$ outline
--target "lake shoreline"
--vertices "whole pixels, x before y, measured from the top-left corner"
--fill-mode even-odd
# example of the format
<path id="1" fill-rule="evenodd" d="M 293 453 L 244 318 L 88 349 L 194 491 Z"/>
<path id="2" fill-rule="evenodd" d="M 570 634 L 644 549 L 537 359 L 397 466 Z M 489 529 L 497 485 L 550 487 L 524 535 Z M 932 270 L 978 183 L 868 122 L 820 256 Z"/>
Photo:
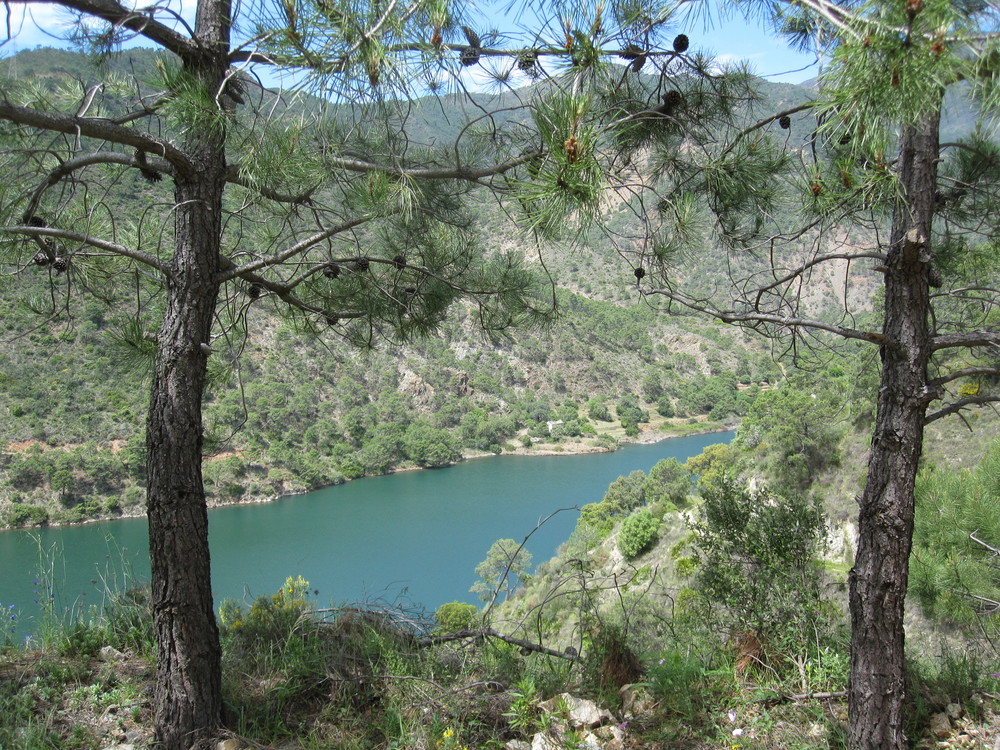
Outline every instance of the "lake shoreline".
<path id="1" fill-rule="evenodd" d="M 636 444 L 645 445 L 658 443 L 668 440 L 731 431 L 735 426 L 712 423 L 704 428 L 689 431 L 665 429 L 644 429 L 637 438 L 615 437 L 615 447 L 594 444 L 581 439 L 548 447 L 552 443 L 540 443 L 529 447 L 519 446 L 499 453 L 486 452 L 465 454 L 461 461 L 437 468 L 444 468 L 480 458 L 511 456 L 525 457 L 540 456 L 572 456 L 614 452 L 624 445 Z M 247 497 L 230 501 L 208 500 L 208 510 L 238 506 L 273 503 L 288 498 L 298 497 L 308 493 L 356 480 L 345 480 L 345 482 L 316 486 L 302 491 L 255 497 Z M 115 515 L 110 515 L 69 522 L 61 521 L 29 526 L 1 526 L 0 532 L 39 528 L 54 528 L 79 526 L 109 521 L 142 518 L 146 517 L 146 513 L 126 511 Z M 413 471 L 424 471 L 426 467 L 410 466 L 392 470 L 381 476 Z M 669 425 L 691 427 L 695 425 Z M 593 440 L 593 436 L 588 436 L 587 441 Z"/>

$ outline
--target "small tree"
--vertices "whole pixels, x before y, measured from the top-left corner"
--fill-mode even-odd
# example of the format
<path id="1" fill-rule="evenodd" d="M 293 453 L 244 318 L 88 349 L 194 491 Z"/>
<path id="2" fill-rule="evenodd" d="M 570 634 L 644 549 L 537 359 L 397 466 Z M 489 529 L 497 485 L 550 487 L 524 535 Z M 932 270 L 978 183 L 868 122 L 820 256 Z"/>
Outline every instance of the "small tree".
<path id="1" fill-rule="evenodd" d="M 657 539 L 660 522 L 653 515 L 649 509 L 644 508 L 623 519 L 617 541 L 618 549 L 626 560 L 632 560 L 651 548 Z"/>
<path id="2" fill-rule="evenodd" d="M 692 476 L 676 458 L 671 457 L 657 462 L 650 470 L 643 489 L 644 502 L 648 505 L 661 504 L 678 508 L 684 507 L 693 489 Z"/>
<path id="3" fill-rule="evenodd" d="M 751 491 L 732 477 L 704 488 L 703 498 L 691 526 L 694 536 L 696 568 L 695 586 L 710 601 L 724 608 L 723 622 L 728 630 L 752 634 L 757 641 L 790 636 L 800 643 L 809 639 L 819 611 L 820 593 L 817 559 L 825 531 L 824 519 L 816 503 L 800 497 L 787 498 L 765 491 Z"/>
<path id="4" fill-rule="evenodd" d="M 532 564 L 532 555 L 512 539 L 507 538 L 497 540 L 491 547 L 485 560 L 476 566 L 475 572 L 480 578 L 469 590 L 475 593 L 485 602 L 494 602 L 502 591 L 505 600 L 513 593 L 524 579 Z"/>

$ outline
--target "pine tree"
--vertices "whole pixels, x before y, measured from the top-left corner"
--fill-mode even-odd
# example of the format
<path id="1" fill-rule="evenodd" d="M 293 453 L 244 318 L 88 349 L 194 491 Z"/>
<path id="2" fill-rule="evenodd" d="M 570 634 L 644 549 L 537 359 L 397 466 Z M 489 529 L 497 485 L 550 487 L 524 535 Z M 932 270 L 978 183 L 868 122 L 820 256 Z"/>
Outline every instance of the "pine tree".
<path id="1" fill-rule="evenodd" d="M 642 295 L 775 337 L 793 357 L 819 353 L 825 334 L 877 345 L 880 357 L 880 380 L 867 476 L 861 493 L 858 548 L 850 579 L 852 633 L 848 741 L 851 749 L 904 748 L 903 719 L 905 684 L 903 613 L 913 526 L 914 485 L 926 423 L 1000 399 L 990 380 L 1000 372 L 992 352 L 1000 340 L 996 322 L 996 208 L 1000 158 L 984 124 L 997 113 L 995 9 L 987 4 L 933 0 L 890 3 L 806 2 L 768 7 L 778 27 L 799 42 L 817 47 L 825 62 L 815 98 L 749 120 L 743 128 L 724 134 L 695 172 L 644 169 L 643 203 L 658 206 L 656 242 L 648 242 L 640 252 L 621 244 L 620 251 L 634 267 L 648 269 L 639 283 Z M 711 285 L 675 278 L 669 254 L 707 237 L 713 236 L 733 249 L 727 273 Z M 978 109 L 982 122 L 959 139 L 941 142 L 944 96 L 967 97 Z M 844 280 L 838 308 L 816 309 L 816 293 L 825 287 L 825 273 Z M 649 164 L 670 163 L 671 155 L 658 143 L 650 145 Z M 700 199 L 686 188 L 701 181 L 709 197 Z"/>
<path id="2" fill-rule="evenodd" d="M 517 255 L 482 248 L 468 201 L 473 191 L 529 159 L 524 153 L 478 150 L 461 142 L 420 147 L 406 139 L 409 105 L 396 85 L 424 63 L 425 55 L 397 52 L 393 62 L 381 50 L 422 30 L 423 2 L 387 13 L 362 5 L 337 18 L 353 58 L 337 62 L 339 89 L 325 102 L 262 89 L 244 63 L 280 64 L 269 52 L 270 36 L 310 34 L 290 3 L 281 27 L 268 29 L 268 19 L 234 18 L 228 1 L 200 0 L 191 28 L 163 4 L 136 11 L 113 0 L 68 0 L 59 5 L 79 16 L 78 38 L 95 46 L 105 59 L 80 86 L 0 80 L 0 97 L 5 181 L 0 206 L 5 267 L 12 273 L 48 275 L 52 291 L 51 315 L 59 317 L 70 294 L 94 293 L 119 306 L 133 289 L 130 323 L 122 327 L 122 343 L 140 359 L 148 355 L 152 380 L 146 442 L 153 620 L 158 645 L 154 733 L 159 747 L 188 749 L 209 737 L 222 721 L 220 649 L 212 598 L 206 505 L 202 476 L 202 401 L 211 362 L 220 370 L 239 353 L 251 309 L 267 305 L 295 318 L 300 326 L 370 347 L 379 340 L 398 341 L 432 332 L 454 302 L 467 301 L 484 331 L 498 333 L 545 315 L 544 289 Z M 156 62 L 157 81 L 120 73 L 118 45 L 135 37 L 165 52 Z M 262 29 L 259 34 L 240 31 L 252 23 Z"/>

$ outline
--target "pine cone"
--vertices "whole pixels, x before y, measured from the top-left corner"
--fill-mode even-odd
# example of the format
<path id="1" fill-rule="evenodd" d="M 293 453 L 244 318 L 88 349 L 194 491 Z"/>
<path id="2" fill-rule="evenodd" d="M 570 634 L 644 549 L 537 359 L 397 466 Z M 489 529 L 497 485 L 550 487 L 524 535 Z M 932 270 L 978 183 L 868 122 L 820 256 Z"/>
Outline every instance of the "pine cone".
<path id="1" fill-rule="evenodd" d="M 471 66 L 477 64 L 480 59 L 481 50 L 477 47 L 466 47 L 461 50 L 460 57 L 460 61 L 463 66 Z"/>

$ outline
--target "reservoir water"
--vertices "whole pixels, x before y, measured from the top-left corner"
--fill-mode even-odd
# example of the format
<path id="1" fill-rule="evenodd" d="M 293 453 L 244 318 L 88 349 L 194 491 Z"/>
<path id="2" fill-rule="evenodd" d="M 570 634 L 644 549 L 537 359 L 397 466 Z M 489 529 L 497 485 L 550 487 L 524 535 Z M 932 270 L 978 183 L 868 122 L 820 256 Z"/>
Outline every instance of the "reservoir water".
<path id="1" fill-rule="evenodd" d="M 572 456 L 499 456 L 472 460 L 444 469 L 407 472 L 355 481 L 266 504 L 223 507 L 209 511 L 215 601 L 274 593 L 287 577 L 301 575 L 318 591 L 317 605 L 380 600 L 424 605 L 431 613 L 444 602 L 456 600 L 480 603 L 467 589 L 477 580 L 474 570 L 497 538 L 523 539 L 545 518 L 557 510 L 601 500 L 610 482 L 637 469 L 647 471 L 661 458 L 676 457 L 681 463 L 711 444 L 731 441 L 733 432 L 670 439 L 648 445 L 628 445 L 615 452 Z M 105 580 L 114 586 L 149 580 L 147 520 L 126 519 L 75 526 L 0 533 L 0 605 L 18 612 L 17 637 L 22 638 L 34 631 L 41 601 L 52 595 L 56 612 L 100 604 Z M 579 513 L 569 510 L 555 514 L 532 534 L 526 545 L 536 564 L 550 558 L 574 528 Z"/>

